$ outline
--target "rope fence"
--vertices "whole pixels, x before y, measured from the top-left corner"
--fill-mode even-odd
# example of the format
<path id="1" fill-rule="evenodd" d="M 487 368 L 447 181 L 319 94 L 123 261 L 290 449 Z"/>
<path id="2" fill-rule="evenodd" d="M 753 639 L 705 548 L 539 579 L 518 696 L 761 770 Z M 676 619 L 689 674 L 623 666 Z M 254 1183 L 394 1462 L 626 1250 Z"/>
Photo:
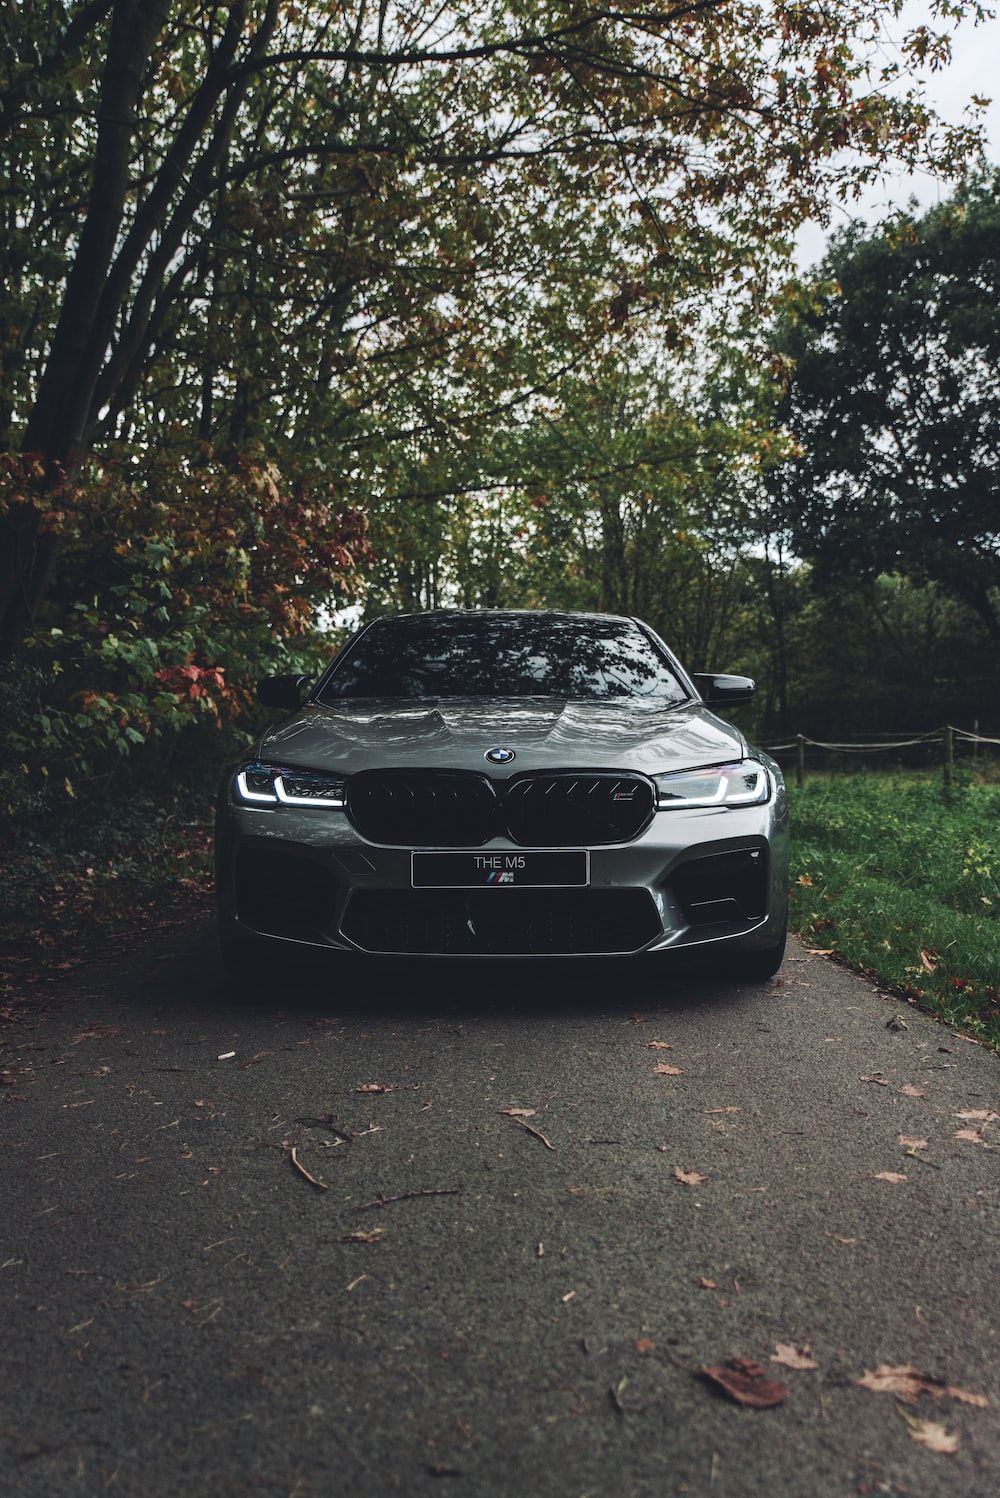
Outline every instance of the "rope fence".
<path id="1" fill-rule="evenodd" d="M 795 773 L 796 783 L 801 786 L 805 777 L 805 757 L 807 748 L 835 754 L 854 755 L 876 754 L 918 747 L 940 746 L 940 757 L 943 783 L 949 787 L 953 781 L 956 742 L 971 744 L 974 758 L 979 745 L 1000 747 L 1000 738 L 981 735 L 946 723 L 940 728 L 905 739 L 888 739 L 878 734 L 872 739 L 834 742 L 817 740 L 799 733 L 784 741 L 764 743 L 760 746 L 770 753 L 796 752 Z"/>

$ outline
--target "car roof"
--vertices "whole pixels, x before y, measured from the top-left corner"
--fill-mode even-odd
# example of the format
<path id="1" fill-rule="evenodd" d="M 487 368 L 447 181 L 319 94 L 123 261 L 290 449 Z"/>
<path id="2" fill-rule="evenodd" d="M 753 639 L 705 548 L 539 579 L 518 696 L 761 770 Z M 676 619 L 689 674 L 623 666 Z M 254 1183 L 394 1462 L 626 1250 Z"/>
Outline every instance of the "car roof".
<path id="1" fill-rule="evenodd" d="M 625 623 L 635 622 L 631 617 L 600 611 L 580 611 L 545 609 L 456 609 L 418 611 L 380 616 L 371 622 L 387 623 L 385 622 L 436 619 L 520 618 L 533 617 L 586 621 L 609 621 Z"/>

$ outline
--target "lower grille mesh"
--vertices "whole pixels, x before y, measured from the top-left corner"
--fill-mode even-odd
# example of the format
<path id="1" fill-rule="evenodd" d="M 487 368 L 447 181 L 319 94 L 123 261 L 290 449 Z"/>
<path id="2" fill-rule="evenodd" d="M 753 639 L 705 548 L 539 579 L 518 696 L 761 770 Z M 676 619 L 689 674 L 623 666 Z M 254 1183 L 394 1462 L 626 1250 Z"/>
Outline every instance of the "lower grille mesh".
<path id="1" fill-rule="evenodd" d="M 661 933 L 662 926 L 650 893 L 640 889 L 602 890 L 496 890 L 462 891 L 416 890 L 354 892 L 342 923 L 342 934 L 366 951 L 454 955 L 563 955 L 635 952 Z"/>

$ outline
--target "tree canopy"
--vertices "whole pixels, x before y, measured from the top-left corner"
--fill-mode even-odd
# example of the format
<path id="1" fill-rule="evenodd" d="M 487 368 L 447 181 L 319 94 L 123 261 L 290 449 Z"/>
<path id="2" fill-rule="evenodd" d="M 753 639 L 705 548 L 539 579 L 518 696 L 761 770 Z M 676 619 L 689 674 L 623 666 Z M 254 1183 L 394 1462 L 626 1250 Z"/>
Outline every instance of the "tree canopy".
<path id="1" fill-rule="evenodd" d="M 314 635 L 344 603 L 393 608 L 433 601 L 557 603 L 642 610 L 703 665 L 750 636 L 746 591 L 758 561 L 739 547 L 766 534 L 751 500 L 775 454 L 770 408 L 725 391 L 723 345 L 738 332 L 748 385 L 768 382 L 767 316 L 797 225 L 858 192 L 891 161 L 950 173 L 976 150 L 977 125 L 941 126 L 909 76 L 947 54 L 946 29 L 977 4 L 942 5 L 941 35 L 920 26 L 888 57 L 881 28 L 901 12 L 900 0 L 850 0 L 824 7 L 786 0 L 655 0 L 641 7 L 576 0 L 499 0 L 471 9 L 361 0 L 26 0 L 6 13 L 0 62 L 0 651 L 20 656 L 38 708 L 8 757 L 16 777 L 68 766 L 72 784 L 124 758 L 166 753 L 179 728 L 216 725 L 246 712 L 250 683 L 273 663 L 307 669 Z"/>
<path id="2" fill-rule="evenodd" d="M 782 515 L 798 555 L 815 560 L 820 581 L 895 572 L 936 584 L 974 609 L 994 639 L 1000 639 L 1000 232 L 1000 172 L 976 175 L 950 199 L 923 215 L 903 214 L 875 233 L 849 232 L 837 237 L 814 280 L 801 288 L 781 326 L 780 347 L 791 362 L 790 388 L 780 413 L 795 444 L 795 456 L 776 473 Z"/>

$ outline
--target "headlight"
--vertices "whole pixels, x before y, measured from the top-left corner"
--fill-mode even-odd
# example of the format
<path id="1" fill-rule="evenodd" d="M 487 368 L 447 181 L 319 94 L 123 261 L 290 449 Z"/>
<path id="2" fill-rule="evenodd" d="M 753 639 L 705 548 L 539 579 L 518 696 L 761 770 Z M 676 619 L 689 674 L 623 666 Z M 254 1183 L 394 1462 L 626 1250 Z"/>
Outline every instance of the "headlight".
<path id="1" fill-rule="evenodd" d="M 770 795 L 770 782 L 766 768 L 756 760 L 746 759 L 741 761 L 694 770 L 655 775 L 658 792 L 658 809 L 753 805 L 766 802 Z"/>
<path id="2" fill-rule="evenodd" d="M 317 772 L 289 770 L 254 762 L 242 766 L 235 776 L 234 785 L 236 799 L 250 804 L 275 806 L 280 804 L 300 807 L 343 808 L 345 804 L 344 779 Z"/>

